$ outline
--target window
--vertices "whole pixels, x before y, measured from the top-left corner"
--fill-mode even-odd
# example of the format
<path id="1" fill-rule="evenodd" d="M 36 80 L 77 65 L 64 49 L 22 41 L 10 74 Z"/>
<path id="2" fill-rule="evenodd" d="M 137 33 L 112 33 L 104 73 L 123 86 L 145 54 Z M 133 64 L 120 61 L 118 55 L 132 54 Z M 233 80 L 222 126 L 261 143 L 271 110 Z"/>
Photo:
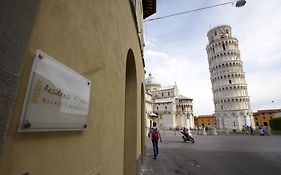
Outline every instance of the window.
<path id="1" fill-rule="evenodd" d="M 221 110 L 223 110 L 223 105 L 221 105 Z"/>
<path id="2" fill-rule="evenodd" d="M 215 49 L 213 48 L 212 48 L 214 53 L 215 53 Z"/>
<path id="3" fill-rule="evenodd" d="M 229 80 L 229 84 L 232 84 L 232 82 L 233 81 Z"/>
<path id="4" fill-rule="evenodd" d="M 235 128 L 236 125 L 236 124 L 237 123 L 233 122 Z"/>
<path id="5" fill-rule="evenodd" d="M 226 50 L 225 44 L 223 42 L 222 46 L 224 51 Z"/>
<path id="6" fill-rule="evenodd" d="M 164 96 L 164 93 L 162 91 L 162 96 Z"/>
<path id="7" fill-rule="evenodd" d="M 167 109 L 167 106 L 165 106 L 165 109 Z"/>
<path id="8" fill-rule="evenodd" d="M 168 92 L 168 96 L 170 96 L 170 92 Z"/>

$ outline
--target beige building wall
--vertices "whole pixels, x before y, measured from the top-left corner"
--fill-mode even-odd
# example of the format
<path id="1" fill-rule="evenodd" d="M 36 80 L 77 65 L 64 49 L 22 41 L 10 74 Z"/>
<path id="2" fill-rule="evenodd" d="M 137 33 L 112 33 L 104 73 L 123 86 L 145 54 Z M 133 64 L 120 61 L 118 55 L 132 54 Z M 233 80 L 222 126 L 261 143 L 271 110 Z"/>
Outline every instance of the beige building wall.
<path id="1" fill-rule="evenodd" d="M 72 0 L 42 0 L 39 4 L 24 58 L 22 73 L 20 77 L 16 98 L 12 111 L 1 155 L 0 166 L 0 174 L 11 175 L 17 175 L 27 172 L 31 175 L 111 175 L 136 174 L 139 167 L 144 144 L 142 125 L 144 116 L 144 100 L 140 99 L 144 97 L 143 83 L 144 79 L 143 63 L 138 33 L 138 26 L 134 17 L 134 11 L 129 0 L 99 1 L 86 0 L 82 1 Z M 34 55 L 36 48 L 41 50 L 92 81 L 87 129 L 83 131 L 37 132 L 21 133 L 17 131 Z M 136 9 L 141 11 L 139 4 Z M 143 18 L 139 15 L 136 19 Z"/>

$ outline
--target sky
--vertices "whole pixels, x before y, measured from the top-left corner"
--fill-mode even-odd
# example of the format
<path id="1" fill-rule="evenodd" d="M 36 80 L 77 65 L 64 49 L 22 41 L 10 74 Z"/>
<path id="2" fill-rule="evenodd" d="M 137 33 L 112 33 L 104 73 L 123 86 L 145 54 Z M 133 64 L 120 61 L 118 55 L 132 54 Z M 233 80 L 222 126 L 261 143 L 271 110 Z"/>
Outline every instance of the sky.
<path id="1" fill-rule="evenodd" d="M 207 59 L 206 46 L 208 43 L 207 32 L 212 28 L 216 26 L 226 24 L 232 26 L 232 36 L 238 39 L 241 59 L 243 64 L 251 107 L 254 112 L 258 110 L 267 109 L 281 108 L 281 0 L 247 0 L 246 6 L 238 8 L 231 4 L 226 5 L 158 20 L 144 22 L 144 33 L 145 47 L 144 52 L 146 76 L 150 73 L 163 86 L 177 84 L 180 94 L 193 99 L 193 109 L 194 115 L 205 115 L 214 113 L 213 97 L 208 63 Z M 146 19 L 150 19 L 218 4 L 230 1 L 224 0 L 157 0 L 157 13 Z"/>

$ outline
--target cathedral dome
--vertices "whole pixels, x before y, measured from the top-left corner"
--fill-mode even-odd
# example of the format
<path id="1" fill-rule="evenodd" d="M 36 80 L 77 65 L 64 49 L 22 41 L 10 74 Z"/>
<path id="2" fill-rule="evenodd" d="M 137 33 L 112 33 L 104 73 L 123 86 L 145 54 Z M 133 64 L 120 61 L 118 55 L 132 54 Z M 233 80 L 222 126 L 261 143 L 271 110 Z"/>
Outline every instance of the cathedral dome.
<path id="1" fill-rule="evenodd" d="M 149 73 L 149 77 L 145 79 L 145 83 L 146 85 L 151 84 L 160 85 L 160 83 L 153 77 L 151 73 Z"/>

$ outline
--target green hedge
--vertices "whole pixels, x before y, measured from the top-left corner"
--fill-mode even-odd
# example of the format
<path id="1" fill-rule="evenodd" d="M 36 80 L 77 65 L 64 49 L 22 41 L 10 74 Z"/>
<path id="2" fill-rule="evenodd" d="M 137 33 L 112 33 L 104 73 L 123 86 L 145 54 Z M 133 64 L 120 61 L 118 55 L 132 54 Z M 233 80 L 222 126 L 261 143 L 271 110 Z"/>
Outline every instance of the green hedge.
<path id="1" fill-rule="evenodd" d="M 277 130 L 281 131 L 281 118 L 272 118 L 274 119 L 270 119 L 269 122 L 270 126 L 272 130 Z"/>

